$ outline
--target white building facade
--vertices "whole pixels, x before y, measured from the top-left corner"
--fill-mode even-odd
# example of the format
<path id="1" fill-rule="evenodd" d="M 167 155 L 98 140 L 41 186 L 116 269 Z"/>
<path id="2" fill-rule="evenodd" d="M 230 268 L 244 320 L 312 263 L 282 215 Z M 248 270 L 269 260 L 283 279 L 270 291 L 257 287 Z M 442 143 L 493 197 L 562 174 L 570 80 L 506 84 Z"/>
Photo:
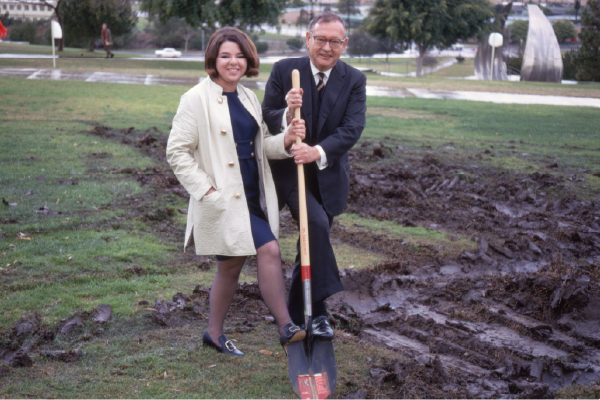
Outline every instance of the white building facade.
<path id="1" fill-rule="evenodd" d="M 22 21 L 28 21 L 49 20 L 53 15 L 55 10 L 39 1 L 29 1 L 29 2 L 13 0 L 0 0 L 0 14 L 4 15 L 4 14 L 8 13 L 10 18 Z M 49 1 L 50 5 L 55 3 L 53 1 Z"/>

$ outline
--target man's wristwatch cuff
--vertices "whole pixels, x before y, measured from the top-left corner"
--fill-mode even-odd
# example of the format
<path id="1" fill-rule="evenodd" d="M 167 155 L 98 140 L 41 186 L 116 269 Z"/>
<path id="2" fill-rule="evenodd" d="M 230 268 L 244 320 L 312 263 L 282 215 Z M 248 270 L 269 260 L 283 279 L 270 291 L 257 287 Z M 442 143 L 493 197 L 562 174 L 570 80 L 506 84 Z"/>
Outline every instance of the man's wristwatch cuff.
<path id="1" fill-rule="evenodd" d="M 294 117 L 294 116 L 290 114 L 290 110 L 289 107 L 287 107 L 285 112 L 287 117 L 291 119 L 295 118 Z"/>

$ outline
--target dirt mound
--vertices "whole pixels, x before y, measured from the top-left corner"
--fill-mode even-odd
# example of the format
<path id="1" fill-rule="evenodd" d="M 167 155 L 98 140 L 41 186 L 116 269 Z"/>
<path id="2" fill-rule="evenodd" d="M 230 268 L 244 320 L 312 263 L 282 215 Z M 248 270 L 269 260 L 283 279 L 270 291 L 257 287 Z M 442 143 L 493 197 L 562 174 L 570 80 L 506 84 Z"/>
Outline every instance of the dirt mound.
<path id="1" fill-rule="evenodd" d="M 46 357 L 66 362 L 76 362 L 84 355 L 80 349 L 54 349 L 57 345 L 55 339 L 59 338 L 62 343 L 68 342 L 68 338 L 76 336 L 84 339 L 90 335 L 100 336 L 105 330 L 98 325 L 109 320 L 113 311 L 109 305 L 100 305 L 91 312 L 76 312 L 71 316 L 60 321 L 54 326 L 47 326 L 43 324 L 41 316 L 35 312 L 26 313 L 8 332 L 0 333 L 0 375 L 10 375 L 10 368 L 33 367 L 36 357 Z"/>

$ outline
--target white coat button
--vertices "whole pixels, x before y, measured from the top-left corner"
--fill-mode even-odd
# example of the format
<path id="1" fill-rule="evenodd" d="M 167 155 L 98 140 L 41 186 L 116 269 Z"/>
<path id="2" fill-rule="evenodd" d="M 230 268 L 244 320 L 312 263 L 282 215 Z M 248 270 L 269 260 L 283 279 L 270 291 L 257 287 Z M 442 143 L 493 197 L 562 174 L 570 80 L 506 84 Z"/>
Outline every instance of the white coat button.
<path id="1" fill-rule="evenodd" d="M 222 98 L 218 98 L 217 100 L 219 104 L 222 104 L 223 103 L 223 99 Z"/>
<path id="2" fill-rule="evenodd" d="M 221 130 L 221 134 L 224 135 L 226 135 L 227 131 L 225 130 Z"/>
<path id="3" fill-rule="evenodd" d="M 237 193 L 233 196 L 237 199 L 239 199 L 241 196 L 241 194 L 239 193 Z"/>
<path id="4" fill-rule="evenodd" d="M 227 164 L 231 167 L 233 167 L 235 165 L 234 162 L 230 162 Z"/>

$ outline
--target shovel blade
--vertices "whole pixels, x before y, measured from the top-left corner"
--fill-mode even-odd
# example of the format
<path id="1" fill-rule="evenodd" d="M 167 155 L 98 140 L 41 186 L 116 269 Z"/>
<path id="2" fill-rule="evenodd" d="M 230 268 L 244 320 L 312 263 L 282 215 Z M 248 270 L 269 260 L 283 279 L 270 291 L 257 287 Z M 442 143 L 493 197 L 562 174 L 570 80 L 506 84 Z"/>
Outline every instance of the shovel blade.
<path id="1" fill-rule="evenodd" d="M 312 340 L 307 337 L 305 340 L 293 343 L 287 344 L 288 358 L 288 368 L 290 380 L 294 391 L 301 399 L 324 399 L 330 396 L 334 392 L 337 380 L 337 370 L 332 341 Z"/>

